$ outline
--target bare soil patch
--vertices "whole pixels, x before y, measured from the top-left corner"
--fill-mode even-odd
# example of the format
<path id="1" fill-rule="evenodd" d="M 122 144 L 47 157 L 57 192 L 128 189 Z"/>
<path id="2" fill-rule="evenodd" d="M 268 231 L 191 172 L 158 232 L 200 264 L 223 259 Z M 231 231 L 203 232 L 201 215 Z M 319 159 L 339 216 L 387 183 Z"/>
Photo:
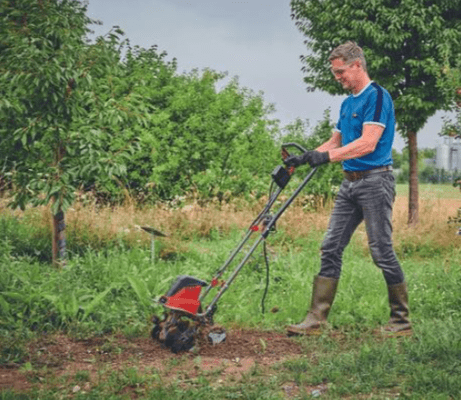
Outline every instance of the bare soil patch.
<path id="1" fill-rule="evenodd" d="M 220 382 L 236 380 L 255 367 L 264 368 L 270 367 L 282 361 L 302 356 L 302 345 L 280 333 L 251 330 L 230 330 L 225 342 L 214 346 L 208 343 L 201 342 L 199 347 L 188 352 L 174 354 L 160 344 L 147 337 L 128 338 L 121 336 L 109 336 L 80 341 L 64 335 L 46 336 L 28 345 L 28 361 L 32 367 L 29 371 L 22 365 L 0 365 L 0 390 L 10 389 L 18 391 L 26 391 L 39 386 L 51 376 L 55 378 L 67 376 L 71 379 L 78 374 L 86 371 L 91 381 L 95 380 L 99 370 L 114 371 L 135 367 L 140 371 L 155 371 L 162 376 L 162 381 L 166 377 L 176 377 L 192 378 L 201 373 L 213 372 L 216 380 Z"/>

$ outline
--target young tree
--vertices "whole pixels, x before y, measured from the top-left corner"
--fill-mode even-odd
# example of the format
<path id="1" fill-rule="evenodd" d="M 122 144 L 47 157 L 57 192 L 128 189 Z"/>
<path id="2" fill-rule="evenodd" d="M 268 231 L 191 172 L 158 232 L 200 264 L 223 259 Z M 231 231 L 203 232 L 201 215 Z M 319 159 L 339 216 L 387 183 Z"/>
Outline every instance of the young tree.
<path id="1" fill-rule="evenodd" d="M 448 109 L 453 101 L 453 96 L 448 95 L 441 87 L 447 67 L 454 68 L 461 49 L 461 0 L 373 0 L 369 1 L 353 0 L 291 0 L 292 17 L 300 31 L 306 36 L 307 55 L 301 57 L 305 74 L 305 81 L 311 90 L 318 88 L 333 94 L 343 94 L 341 87 L 334 82 L 328 69 L 328 55 L 334 47 L 348 40 L 354 40 L 364 49 L 370 76 L 389 91 L 394 100 L 398 127 L 399 132 L 407 139 L 410 155 L 410 171 L 409 224 L 416 224 L 418 220 L 418 164 L 417 133 L 437 110 Z"/>
<path id="2" fill-rule="evenodd" d="M 92 22 L 85 14 L 86 8 L 80 1 L 72 0 L 0 0 L 0 13 L 2 21 L 0 25 L 0 131 L 1 139 L 0 154 L 5 163 L 4 169 L 9 175 L 14 187 L 14 198 L 12 206 L 24 209 L 28 203 L 35 205 L 46 205 L 50 203 L 53 216 L 53 259 L 55 263 L 65 260 L 64 213 L 73 201 L 77 187 L 90 176 L 97 176 L 100 181 L 109 180 L 111 175 L 123 173 L 124 159 L 130 149 L 130 142 L 118 143 L 110 140 L 119 130 L 119 124 L 129 117 L 130 109 L 139 106 L 133 98 L 121 103 L 114 100 L 111 81 L 121 70 L 120 55 L 117 49 L 118 36 L 112 32 L 107 39 L 100 38 L 94 46 L 87 43 L 88 24 Z M 95 89 L 93 78 L 97 79 L 99 87 Z"/>

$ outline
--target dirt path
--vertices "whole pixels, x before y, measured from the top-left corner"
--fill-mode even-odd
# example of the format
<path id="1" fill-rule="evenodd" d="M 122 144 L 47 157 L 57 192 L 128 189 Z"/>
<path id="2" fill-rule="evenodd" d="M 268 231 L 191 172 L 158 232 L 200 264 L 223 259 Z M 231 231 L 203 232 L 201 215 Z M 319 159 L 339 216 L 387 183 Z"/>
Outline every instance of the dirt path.
<path id="1" fill-rule="evenodd" d="M 222 381 L 237 379 L 257 365 L 262 368 L 271 366 L 286 359 L 295 358 L 302 354 L 301 345 L 282 334 L 271 332 L 230 330 L 226 342 L 213 346 L 203 342 L 196 351 L 174 354 L 149 338 L 138 338 L 130 339 L 120 336 L 110 336 L 83 341 L 73 340 L 66 336 L 45 337 L 28 345 L 28 360 L 30 368 L 18 365 L 0 366 L 0 390 L 9 389 L 20 391 L 29 390 L 47 380 L 39 375 L 41 371 L 56 378 L 64 376 L 71 378 L 82 371 L 89 376 L 90 383 L 102 369 L 112 371 L 135 367 L 140 371 L 154 369 L 166 377 L 176 377 L 180 375 L 190 378 L 207 371 L 215 371 L 216 379 Z"/>

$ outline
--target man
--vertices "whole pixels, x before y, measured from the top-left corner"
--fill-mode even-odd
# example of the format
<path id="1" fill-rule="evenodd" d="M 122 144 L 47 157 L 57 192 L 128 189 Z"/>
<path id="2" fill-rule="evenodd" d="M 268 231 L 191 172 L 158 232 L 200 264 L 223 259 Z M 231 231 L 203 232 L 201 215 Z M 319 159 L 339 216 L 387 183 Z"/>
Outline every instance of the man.
<path id="1" fill-rule="evenodd" d="M 387 285 L 390 310 L 390 320 L 384 330 L 395 334 L 404 335 L 412 333 L 409 317 L 407 288 L 402 270 L 393 249 L 392 238 L 392 208 L 395 197 L 395 184 L 392 169 L 392 147 L 395 130 L 395 120 L 393 102 L 388 92 L 369 78 L 362 49 L 355 42 L 348 42 L 334 49 L 329 58 L 334 77 L 343 87 L 353 93 L 341 104 L 339 120 L 329 140 L 313 151 L 309 151 L 300 156 L 289 156 L 285 161 L 286 166 L 296 166 L 309 163 L 312 168 L 330 162 L 342 162 L 345 177 L 339 191 L 326 235 L 321 248 L 321 270 L 314 280 L 311 306 L 306 318 L 301 324 L 288 326 L 288 334 L 293 335 L 317 334 L 326 321 L 334 299 L 340 276 L 343 252 L 357 226 L 364 220 L 370 249 L 374 263 L 382 270 Z"/>

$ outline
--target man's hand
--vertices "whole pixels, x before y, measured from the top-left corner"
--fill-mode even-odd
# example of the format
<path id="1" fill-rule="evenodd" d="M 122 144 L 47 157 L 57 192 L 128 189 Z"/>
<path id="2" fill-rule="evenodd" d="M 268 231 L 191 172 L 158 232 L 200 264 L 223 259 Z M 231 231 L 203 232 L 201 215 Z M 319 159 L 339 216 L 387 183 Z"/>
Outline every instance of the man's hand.
<path id="1" fill-rule="evenodd" d="M 309 151 L 303 155 L 306 159 L 310 166 L 313 168 L 330 162 L 330 159 L 328 151 L 327 152 Z"/>
<path id="2" fill-rule="evenodd" d="M 297 167 L 301 165 L 308 163 L 313 168 L 320 165 L 330 162 L 329 153 L 327 152 L 307 151 L 307 152 L 299 156 L 292 155 L 288 157 L 284 160 L 285 165 L 289 167 Z"/>
<path id="3" fill-rule="evenodd" d="M 303 154 L 299 156 L 294 155 L 290 155 L 285 159 L 283 160 L 284 164 L 288 167 L 297 167 L 301 165 L 303 165 L 307 163 L 307 160 L 304 159 L 305 154 L 308 154 L 306 153 Z"/>

